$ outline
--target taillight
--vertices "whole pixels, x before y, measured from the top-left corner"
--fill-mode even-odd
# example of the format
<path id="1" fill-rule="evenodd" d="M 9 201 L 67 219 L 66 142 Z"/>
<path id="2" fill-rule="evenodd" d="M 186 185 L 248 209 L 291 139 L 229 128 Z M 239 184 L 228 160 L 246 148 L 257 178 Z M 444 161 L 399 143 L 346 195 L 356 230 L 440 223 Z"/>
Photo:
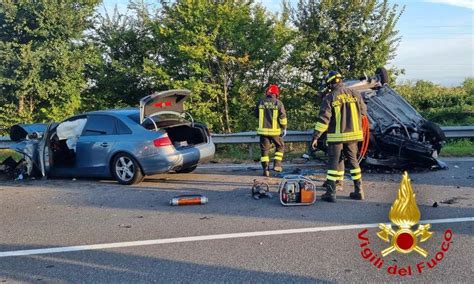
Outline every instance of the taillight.
<path id="1" fill-rule="evenodd" d="M 153 141 L 155 147 L 159 147 L 168 146 L 172 145 L 172 143 L 168 136 L 166 136 L 158 138 Z"/>

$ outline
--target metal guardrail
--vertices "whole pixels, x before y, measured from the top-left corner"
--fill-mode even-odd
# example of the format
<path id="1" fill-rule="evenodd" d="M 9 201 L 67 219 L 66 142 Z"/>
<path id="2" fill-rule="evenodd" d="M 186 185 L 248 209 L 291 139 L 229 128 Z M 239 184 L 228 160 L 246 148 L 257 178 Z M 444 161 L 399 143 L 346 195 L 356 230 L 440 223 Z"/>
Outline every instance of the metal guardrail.
<path id="1" fill-rule="evenodd" d="M 447 138 L 473 138 L 474 136 L 474 126 L 450 126 L 446 127 L 441 127 Z"/>
<path id="2" fill-rule="evenodd" d="M 254 130 L 251 132 L 244 132 L 228 134 L 212 134 L 212 139 L 215 144 L 229 144 L 252 143 L 259 143 L 259 137 Z M 474 126 L 449 126 L 447 127 L 441 127 L 445 134 L 447 138 L 474 138 Z M 311 137 L 313 132 L 312 130 L 308 131 L 288 131 L 287 136 L 284 138 L 285 142 L 307 142 L 311 141 Z"/>
<path id="3" fill-rule="evenodd" d="M 212 139 L 215 144 L 226 144 L 259 143 L 259 137 L 254 130 L 250 132 L 244 132 L 228 134 L 212 134 Z M 441 127 L 445 134 L 447 138 L 474 138 L 474 126 L 449 126 L 447 127 Z M 312 129 L 308 131 L 288 131 L 286 137 L 284 138 L 285 142 L 311 142 Z M 10 141 L 8 137 L 0 136 L 0 147 L 7 147 L 15 142 Z"/>

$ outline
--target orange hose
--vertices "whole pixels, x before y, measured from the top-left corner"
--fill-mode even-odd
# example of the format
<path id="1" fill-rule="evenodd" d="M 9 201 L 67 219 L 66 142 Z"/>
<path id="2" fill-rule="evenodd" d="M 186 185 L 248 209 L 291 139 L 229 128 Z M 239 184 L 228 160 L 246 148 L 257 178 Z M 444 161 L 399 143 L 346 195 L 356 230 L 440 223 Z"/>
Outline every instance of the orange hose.
<path id="1" fill-rule="evenodd" d="M 369 121 L 367 117 L 366 116 L 362 116 L 362 121 L 363 139 L 362 144 L 360 149 L 359 158 L 358 157 L 359 163 L 360 163 L 362 159 L 363 159 L 367 152 L 370 140 L 370 132 Z"/>

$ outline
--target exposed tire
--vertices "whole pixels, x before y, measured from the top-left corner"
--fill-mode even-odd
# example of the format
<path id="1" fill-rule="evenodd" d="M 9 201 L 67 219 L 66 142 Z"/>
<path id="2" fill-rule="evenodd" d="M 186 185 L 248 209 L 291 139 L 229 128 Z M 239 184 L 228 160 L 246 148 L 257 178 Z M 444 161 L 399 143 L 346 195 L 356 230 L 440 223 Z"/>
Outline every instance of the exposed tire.
<path id="1" fill-rule="evenodd" d="M 114 177 L 120 184 L 129 185 L 138 184 L 143 180 L 144 176 L 140 167 L 138 163 L 131 155 L 124 153 L 118 153 L 114 158 L 112 162 L 111 169 Z"/>
<path id="2" fill-rule="evenodd" d="M 425 122 L 422 127 L 429 133 L 431 137 L 438 141 L 443 141 L 447 138 L 446 137 L 443 131 L 438 124 L 435 123 L 430 121 Z"/>
<path id="3" fill-rule="evenodd" d="M 427 137 L 429 141 L 431 141 L 432 144 L 438 155 L 440 154 L 443 143 L 446 139 L 446 137 L 443 131 L 438 124 L 435 123 L 430 121 L 427 121 L 422 127 L 427 133 Z"/>
<path id="4" fill-rule="evenodd" d="M 197 167 L 197 165 L 195 165 L 190 167 L 179 169 L 181 170 L 177 170 L 176 173 L 190 173 L 194 171 Z"/>
<path id="5" fill-rule="evenodd" d="M 380 81 L 381 84 L 384 85 L 389 83 L 389 79 L 388 72 L 384 67 L 379 67 L 378 69 L 377 67 L 375 74 L 379 77 Z"/>

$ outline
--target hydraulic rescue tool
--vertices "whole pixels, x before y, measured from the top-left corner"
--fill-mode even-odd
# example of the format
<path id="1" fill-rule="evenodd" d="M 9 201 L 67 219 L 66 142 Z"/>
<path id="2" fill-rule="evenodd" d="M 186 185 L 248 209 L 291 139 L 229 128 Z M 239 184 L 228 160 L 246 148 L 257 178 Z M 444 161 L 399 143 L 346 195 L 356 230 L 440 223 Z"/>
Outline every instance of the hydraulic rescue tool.
<path id="1" fill-rule="evenodd" d="M 279 186 L 279 193 L 280 201 L 283 206 L 293 206 L 312 205 L 316 200 L 316 187 L 314 183 L 308 178 L 300 175 L 288 175 L 283 178 Z"/>

